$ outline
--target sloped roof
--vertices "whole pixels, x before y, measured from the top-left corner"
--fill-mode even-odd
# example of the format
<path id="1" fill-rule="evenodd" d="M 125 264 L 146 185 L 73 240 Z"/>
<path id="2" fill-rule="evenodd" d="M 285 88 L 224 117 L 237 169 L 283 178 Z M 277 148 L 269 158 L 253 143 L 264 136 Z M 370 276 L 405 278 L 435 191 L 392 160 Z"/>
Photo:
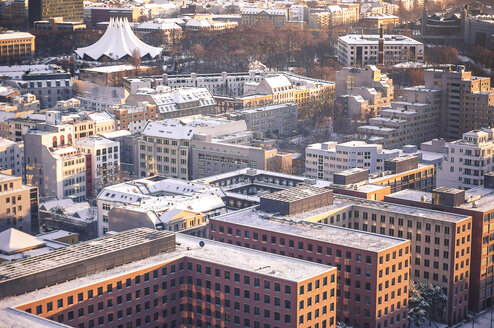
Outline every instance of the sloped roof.
<path id="1" fill-rule="evenodd" d="M 0 251 L 4 253 L 13 253 L 20 250 L 29 249 L 44 245 L 44 242 L 40 240 L 35 237 L 23 232 L 13 228 L 11 228 L 0 233 Z"/>
<path id="2" fill-rule="evenodd" d="M 94 60 L 99 60 L 103 55 L 115 60 L 119 60 L 127 56 L 131 56 L 135 49 L 137 49 L 141 57 L 149 56 L 149 57 L 153 58 L 159 55 L 163 49 L 158 47 L 151 46 L 138 39 L 132 31 L 128 22 L 127 18 L 110 18 L 110 22 L 103 36 L 95 43 L 87 47 L 79 48 L 75 50 L 77 55 L 82 58 L 90 58 Z"/>

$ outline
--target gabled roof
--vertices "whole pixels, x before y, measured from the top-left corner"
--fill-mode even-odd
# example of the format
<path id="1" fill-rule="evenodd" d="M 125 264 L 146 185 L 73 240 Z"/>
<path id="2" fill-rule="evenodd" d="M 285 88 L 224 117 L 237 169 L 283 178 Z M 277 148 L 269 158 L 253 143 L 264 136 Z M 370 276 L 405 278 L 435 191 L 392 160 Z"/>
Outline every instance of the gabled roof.
<path id="1" fill-rule="evenodd" d="M 114 60 L 119 60 L 128 56 L 131 56 L 136 48 L 142 58 L 146 56 L 153 58 L 159 55 L 163 49 L 161 48 L 151 46 L 138 39 L 132 31 L 128 22 L 127 18 L 110 18 L 110 22 L 103 36 L 95 43 L 87 47 L 79 48 L 75 50 L 76 54 L 80 57 L 94 60 L 98 60 L 104 56 L 108 57 Z"/>
<path id="2" fill-rule="evenodd" d="M 44 242 L 40 240 L 35 237 L 23 232 L 13 228 L 11 228 L 0 233 L 0 252 L 9 254 L 23 250 L 30 249 L 40 246 L 44 245 Z"/>

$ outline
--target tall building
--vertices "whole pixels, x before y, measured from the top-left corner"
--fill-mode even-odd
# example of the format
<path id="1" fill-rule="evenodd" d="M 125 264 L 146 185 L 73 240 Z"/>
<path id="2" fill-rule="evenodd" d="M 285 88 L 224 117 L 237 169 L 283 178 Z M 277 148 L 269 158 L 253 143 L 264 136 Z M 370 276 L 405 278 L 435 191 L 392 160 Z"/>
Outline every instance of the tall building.
<path id="1" fill-rule="evenodd" d="M 86 197 L 86 170 L 85 155 L 75 148 L 73 142 L 74 131 L 72 125 L 54 125 L 45 127 L 46 130 L 30 130 L 24 137 L 24 144 L 26 167 L 26 180 L 28 185 L 39 187 L 40 195 L 44 197 L 54 197 L 58 199 L 71 198 L 75 201 L 83 201 Z"/>
<path id="2" fill-rule="evenodd" d="M 305 173 L 307 177 L 316 179 L 333 180 L 333 174 L 337 172 L 353 168 L 364 168 L 369 169 L 370 173 L 374 173 L 377 171 L 384 171 L 384 160 L 401 155 L 400 149 L 383 149 L 382 144 L 369 144 L 362 141 L 352 141 L 344 143 L 329 142 L 313 144 L 309 145 L 306 149 Z"/>
<path id="3" fill-rule="evenodd" d="M 8 31 L 0 34 L 0 65 L 9 65 L 21 63 L 28 63 L 32 58 L 34 54 L 35 48 L 35 36 L 29 33 L 25 32 L 20 32 Z"/>
<path id="4" fill-rule="evenodd" d="M 25 165 L 24 158 L 24 146 L 23 142 L 14 142 L 4 138 L 0 138 L 0 168 L 5 169 L 11 169 L 12 175 L 19 176 L 24 179 L 25 170 L 24 165 Z"/>
<path id="5" fill-rule="evenodd" d="M 455 141 L 445 143 L 446 150 L 445 157 L 442 165 L 442 169 L 437 172 L 437 185 L 463 189 L 468 189 L 484 185 L 484 174 L 494 170 L 494 129 L 490 129 L 475 130 L 464 133 L 463 138 Z"/>
<path id="6" fill-rule="evenodd" d="M 424 78 L 425 80 L 425 91 L 430 90 L 438 90 L 440 93 L 440 120 L 439 131 L 441 136 L 447 140 L 456 140 L 461 138 L 463 133 L 473 130 L 477 130 L 491 126 L 494 119 L 492 107 L 494 107 L 494 93 L 491 88 L 490 83 L 490 77 L 485 77 L 473 76 L 471 71 L 466 71 L 464 66 L 459 65 L 441 69 L 431 69 L 425 70 Z M 406 88 L 407 93 L 413 92 L 424 91 L 424 87 Z"/>
<path id="7" fill-rule="evenodd" d="M 0 284 L 1 296 L 16 294 L 37 289 L 36 297 L 29 293 L 10 298 L 11 302 L 2 302 L 0 312 L 6 325 L 18 325 L 20 321 L 27 326 L 45 327 L 58 322 L 75 327 L 107 326 L 180 327 L 184 326 L 203 327 L 259 327 L 263 326 L 306 327 L 314 325 L 329 328 L 336 328 L 336 268 L 325 265 L 234 246 L 194 237 L 142 228 L 75 245 L 30 259 L 29 272 L 22 268 L 25 260 L 18 261 L 9 266 L 0 266 L 0 272 L 12 278 Z M 90 263 L 83 274 L 75 268 L 82 263 Z M 44 275 L 52 277 L 48 283 L 38 278 Z M 50 271 L 56 268 L 59 275 L 50 275 Z M 30 282 L 15 285 L 19 279 Z M 57 286 L 45 287 L 57 283 Z"/>
<path id="8" fill-rule="evenodd" d="M 332 194 L 330 190 L 304 186 L 299 186 L 294 188 L 278 192 L 262 197 L 260 207 L 253 209 L 249 208 L 210 219 L 210 238 L 225 243 L 263 251 L 267 254 L 272 253 L 338 267 L 336 320 L 355 327 L 401 327 L 407 323 L 407 314 L 410 261 L 410 242 L 404 239 L 378 235 L 331 225 L 305 222 L 301 218 L 308 212 L 298 213 L 302 210 L 311 210 L 315 205 L 332 207 Z M 349 221 L 348 212 L 352 212 L 351 208 L 345 208 L 338 216 L 338 220 Z M 307 304 L 303 302 L 302 307 L 307 308 Z"/>
<path id="9" fill-rule="evenodd" d="M 377 64 L 378 60 L 378 51 L 379 35 L 357 35 L 355 34 L 342 36 L 338 38 L 338 59 L 341 64 L 347 66 L 364 66 L 370 64 Z M 405 36 L 399 35 L 384 35 L 384 65 L 394 65 L 403 62 L 413 61 L 424 62 L 424 45 L 420 42 Z"/>
<path id="10" fill-rule="evenodd" d="M 120 176 L 120 143 L 115 141 L 110 140 L 100 136 L 93 136 L 75 141 L 75 148 L 85 155 L 86 171 L 86 192 L 88 196 L 93 194 L 95 195 L 107 185 L 119 180 Z"/>
<path id="11" fill-rule="evenodd" d="M 24 185 L 22 181 L 22 177 L 12 176 L 0 173 L 0 204 L 3 204 L 0 207 L 0 232 L 10 228 L 14 228 L 28 233 L 35 234 L 39 233 L 38 192 L 38 188 Z"/>
<path id="12" fill-rule="evenodd" d="M 472 220 L 469 301 L 469 311 L 480 312 L 492 306 L 492 299 L 494 284 L 493 280 L 494 270 L 494 264 L 492 260 L 492 248 L 494 248 L 494 240 L 489 237 L 492 233 L 491 227 L 494 219 L 494 190 L 493 175 L 491 171 L 484 176 L 484 187 L 479 186 L 465 191 L 453 188 L 440 187 L 432 191 L 432 193 L 409 190 L 405 190 L 386 196 L 385 201 L 409 206 L 434 209 L 439 211 L 471 216 Z"/>
<path id="13" fill-rule="evenodd" d="M 71 0 L 67 1 L 59 0 L 29 0 L 29 4 L 28 6 L 30 27 L 33 27 L 35 21 L 42 21 L 57 17 L 63 17 L 64 21 L 69 22 L 81 22 L 84 20 L 83 13 L 83 0 Z"/>

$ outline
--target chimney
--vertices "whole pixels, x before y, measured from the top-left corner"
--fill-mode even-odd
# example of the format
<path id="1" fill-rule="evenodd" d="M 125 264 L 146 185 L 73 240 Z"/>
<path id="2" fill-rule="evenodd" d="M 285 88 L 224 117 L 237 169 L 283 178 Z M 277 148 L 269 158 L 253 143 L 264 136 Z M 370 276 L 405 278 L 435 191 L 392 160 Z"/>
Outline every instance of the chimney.
<path id="1" fill-rule="evenodd" d="M 379 32 L 378 51 L 378 57 L 377 64 L 380 65 L 384 65 L 384 28 L 382 24 L 379 28 Z"/>

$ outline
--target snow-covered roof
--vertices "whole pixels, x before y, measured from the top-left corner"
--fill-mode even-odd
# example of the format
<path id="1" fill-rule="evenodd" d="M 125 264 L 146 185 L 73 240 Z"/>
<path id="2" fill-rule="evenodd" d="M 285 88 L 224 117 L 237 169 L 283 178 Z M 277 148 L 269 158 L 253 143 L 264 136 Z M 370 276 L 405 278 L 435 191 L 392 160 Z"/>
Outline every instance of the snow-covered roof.
<path id="1" fill-rule="evenodd" d="M 0 233 L 0 252 L 5 253 L 12 253 L 20 250 L 29 249 L 44 245 L 44 242 L 31 235 L 28 234 L 13 228 L 11 228 Z"/>
<path id="2" fill-rule="evenodd" d="M 162 48 L 150 46 L 137 38 L 131 29 L 127 18 L 110 18 L 110 22 L 103 36 L 95 43 L 87 47 L 79 48 L 75 50 L 76 54 L 82 58 L 89 58 L 93 60 L 98 60 L 103 56 L 105 56 L 115 60 L 119 60 L 128 56 L 132 56 L 133 52 L 137 49 L 141 57 L 149 56 L 149 57 L 153 58 L 161 54 Z"/>
<path id="3" fill-rule="evenodd" d="M 201 27 L 199 28 L 211 27 L 211 25 L 208 20 L 202 19 L 198 19 L 200 20 L 194 19 L 192 19 L 187 22 L 185 26 L 188 27 Z"/>

